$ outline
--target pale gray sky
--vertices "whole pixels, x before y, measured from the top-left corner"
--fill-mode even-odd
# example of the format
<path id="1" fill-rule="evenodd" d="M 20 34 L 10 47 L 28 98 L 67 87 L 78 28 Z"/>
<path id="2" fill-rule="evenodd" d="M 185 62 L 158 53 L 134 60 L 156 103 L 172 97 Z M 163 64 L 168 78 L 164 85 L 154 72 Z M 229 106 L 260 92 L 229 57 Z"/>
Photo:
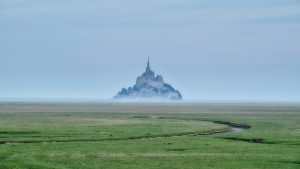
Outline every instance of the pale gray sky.
<path id="1" fill-rule="evenodd" d="M 86 1 L 82 0 L 0 0 L 0 98 L 91 98 L 108 99 L 117 93 L 121 88 L 133 85 L 136 77 L 143 72 L 146 64 L 147 57 L 151 56 L 151 64 L 154 71 L 163 75 L 166 81 L 182 92 L 185 99 L 213 100 L 300 101 L 300 1 L 296 0 L 250 0 L 246 1 L 236 0 L 157 0 L 149 1 L 131 0 L 127 1 L 117 0 Z"/>

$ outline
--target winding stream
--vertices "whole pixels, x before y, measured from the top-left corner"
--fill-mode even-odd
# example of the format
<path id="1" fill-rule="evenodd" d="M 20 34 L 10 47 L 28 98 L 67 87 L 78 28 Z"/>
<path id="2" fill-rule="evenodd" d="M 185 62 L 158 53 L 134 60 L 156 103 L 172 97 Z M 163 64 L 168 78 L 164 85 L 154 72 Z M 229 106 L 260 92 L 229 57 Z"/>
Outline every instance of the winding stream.
<path id="1" fill-rule="evenodd" d="M 133 140 L 146 139 L 165 138 L 183 136 L 192 136 L 211 135 L 232 132 L 238 132 L 251 128 L 251 126 L 244 124 L 239 124 L 230 122 L 222 121 L 208 121 L 213 123 L 227 125 L 228 127 L 226 128 L 209 131 L 199 131 L 195 132 L 179 133 L 168 134 L 147 136 L 139 136 L 124 138 L 117 138 L 97 139 L 86 139 L 60 140 L 42 141 L 38 140 L 26 141 L 15 142 L 5 141 L 0 141 L 0 144 L 4 144 L 29 143 L 50 143 L 69 142 L 85 142 L 104 141 L 123 140 Z"/>

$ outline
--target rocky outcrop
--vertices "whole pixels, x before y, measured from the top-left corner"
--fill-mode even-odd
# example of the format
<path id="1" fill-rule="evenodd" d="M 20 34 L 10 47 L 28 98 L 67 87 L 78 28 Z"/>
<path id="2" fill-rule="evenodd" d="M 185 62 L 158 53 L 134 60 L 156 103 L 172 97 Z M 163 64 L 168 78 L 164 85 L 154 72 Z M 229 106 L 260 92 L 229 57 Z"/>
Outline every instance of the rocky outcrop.
<path id="1" fill-rule="evenodd" d="M 136 98 L 157 99 L 180 100 L 182 99 L 182 95 L 179 91 L 174 89 L 170 84 L 165 83 L 162 76 L 160 75 L 155 76 L 155 73 L 150 69 L 149 60 L 148 61 L 146 71 L 140 76 L 137 78 L 136 83 L 133 87 L 125 88 L 124 88 L 113 98 L 117 99 Z"/>

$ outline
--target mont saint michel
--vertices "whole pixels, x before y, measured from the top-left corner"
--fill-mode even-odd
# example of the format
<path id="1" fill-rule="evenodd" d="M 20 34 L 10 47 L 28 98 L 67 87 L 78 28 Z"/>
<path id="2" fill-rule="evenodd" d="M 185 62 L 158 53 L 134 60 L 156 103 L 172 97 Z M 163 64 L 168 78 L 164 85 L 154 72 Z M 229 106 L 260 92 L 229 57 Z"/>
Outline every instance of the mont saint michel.
<path id="1" fill-rule="evenodd" d="M 160 75 L 155 76 L 155 73 L 151 70 L 149 62 L 149 58 L 148 60 L 146 70 L 141 76 L 137 77 L 136 84 L 132 87 L 127 88 L 129 89 L 123 88 L 115 97 L 114 95 L 114 99 L 128 99 L 126 98 L 135 99 L 157 99 L 176 100 L 182 100 L 182 96 L 180 92 L 179 91 L 174 89 L 170 84 L 165 83 L 162 76 Z"/>

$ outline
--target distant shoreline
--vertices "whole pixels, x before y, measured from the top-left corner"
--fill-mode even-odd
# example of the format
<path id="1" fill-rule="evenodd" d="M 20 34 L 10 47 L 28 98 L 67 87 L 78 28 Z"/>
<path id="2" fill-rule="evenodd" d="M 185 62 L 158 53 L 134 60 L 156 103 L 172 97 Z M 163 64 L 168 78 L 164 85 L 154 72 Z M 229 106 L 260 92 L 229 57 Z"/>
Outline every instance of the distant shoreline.
<path id="1" fill-rule="evenodd" d="M 166 100 L 144 99 L 140 99 L 142 100 L 136 99 L 121 100 L 109 99 L 85 98 L 84 99 L 72 98 L 65 98 L 61 99 L 57 98 L 0 98 L 0 103 L 3 102 L 18 102 L 39 103 L 48 103 L 46 102 L 53 103 L 185 103 L 206 104 L 255 104 L 253 105 L 269 104 L 273 105 L 274 104 L 281 105 L 292 104 L 290 105 L 299 104 L 300 107 L 300 101 L 275 101 L 269 100 L 271 101 L 257 100 L 258 101 L 252 100 L 239 100 L 241 101 L 233 100 Z"/>

